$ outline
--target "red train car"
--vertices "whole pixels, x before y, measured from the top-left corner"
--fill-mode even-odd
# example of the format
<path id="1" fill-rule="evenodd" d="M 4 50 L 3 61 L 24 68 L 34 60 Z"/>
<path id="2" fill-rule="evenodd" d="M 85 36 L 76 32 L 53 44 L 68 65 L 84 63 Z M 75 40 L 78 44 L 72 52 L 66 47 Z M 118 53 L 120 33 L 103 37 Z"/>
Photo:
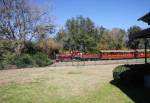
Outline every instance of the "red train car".
<path id="1" fill-rule="evenodd" d="M 85 53 L 81 53 L 79 54 L 74 57 L 79 59 L 77 60 L 93 60 L 100 59 L 100 55 L 98 54 L 93 54 L 87 53 L 83 54 Z"/>
<path id="2" fill-rule="evenodd" d="M 61 54 L 57 54 L 56 57 L 56 61 L 70 61 L 72 57 L 73 56 L 69 53 L 59 53 Z"/>
<path id="3" fill-rule="evenodd" d="M 129 59 L 140 58 L 144 58 L 145 56 L 145 52 L 146 51 L 139 49 L 141 50 L 101 50 L 100 49 L 99 54 L 98 54 L 82 53 L 78 51 L 74 51 L 69 53 L 61 53 L 56 55 L 56 60 L 61 61 L 71 61 L 72 59 L 77 60 L 90 60 L 105 59 Z M 147 50 L 147 54 L 146 56 L 149 57 L 150 57 L 150 50 Z"/>
<path id="4" fill-rule="evenodd" d="M 100 50 L 100 58 L 103 59 L 129 59 L 140 58 L 144 58 L 145 56 L 145 52 L 144 50 Z M 147 55 L 146 56 L 149 57 L 150 57 L 150 50 L 147 50 Z"/>

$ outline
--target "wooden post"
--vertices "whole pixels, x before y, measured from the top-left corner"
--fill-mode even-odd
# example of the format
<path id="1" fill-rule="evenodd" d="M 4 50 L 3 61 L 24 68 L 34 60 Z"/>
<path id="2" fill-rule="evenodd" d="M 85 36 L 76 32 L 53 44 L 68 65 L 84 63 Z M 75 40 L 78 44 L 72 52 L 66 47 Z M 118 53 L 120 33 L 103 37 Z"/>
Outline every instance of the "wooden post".
<path id="1" fill-rule="evenodd" d="M 148 39 L 144 38 L 145 44 L 144 42 L 145 46 L 145 64 L 147 64 L 147 40 Z"/>

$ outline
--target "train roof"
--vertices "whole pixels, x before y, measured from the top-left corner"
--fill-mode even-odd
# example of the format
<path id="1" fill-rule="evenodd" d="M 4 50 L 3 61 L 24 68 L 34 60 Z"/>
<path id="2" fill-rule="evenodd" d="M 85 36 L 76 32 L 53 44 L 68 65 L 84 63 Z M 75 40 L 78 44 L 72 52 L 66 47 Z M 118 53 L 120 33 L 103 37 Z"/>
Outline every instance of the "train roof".
<path id="1" fill-rule="evenodd" d="M 107 53 L 112 52 L 118 53 L 121 52 L 119 53 L 128 52 L 144 52 L 144 49 L 139 49 L 135 50 L 102 50 L 98 51 L 101 52 L 105 53 L 103 52 Z M 150 51 L 150 49 L 148 50 L 146 51 Z"/>

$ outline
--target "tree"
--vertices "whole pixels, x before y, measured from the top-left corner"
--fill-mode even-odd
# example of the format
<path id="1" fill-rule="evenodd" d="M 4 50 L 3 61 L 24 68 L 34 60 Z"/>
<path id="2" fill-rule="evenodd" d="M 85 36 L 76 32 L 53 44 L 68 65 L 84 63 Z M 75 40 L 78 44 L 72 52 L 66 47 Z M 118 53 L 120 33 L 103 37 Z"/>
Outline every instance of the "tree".
<path id="1" fill-rule="evenodd" d="M 130 36 L 135 34 L 134 33 L 140 32 L 142 30 L 139 26 L 133 26 L 129 28 L 128 31 L 128 37 L 127 46 L 132 49 L 143 48 L 144 47 L 143 43 L 144 45 L 144 40 L 140 39 L 133 40 L 129 37 L 132 37 Z"/>
<path id="2" fill-rule="evenodd" d="M 114 44 L 110 46 L 114 47 L 112 48 L 117 50 L 120 49 L 124 49 L 125 47 L 125 38 L 126 34 L 125 30 L 119 28 L 115 28 L 113 29 L 112 29 L 110 33 L 112 36 L 112 41 L 113 43 L 111 44 Z"/>
<path id="3" fill-rule="evenodd" d="M 65 28 L 60 30 L 57 34 L 56 36 L 56 40 L 58 40 L 63 46 L 65 50 L 80 50 L 81 48 L 81 44 L 83 44 L 84 42 L 85 47 L 84 49 L 88 52 L 96 52 L 101 49 L 108 49 L 112 50 L 114 49 L 116 50 L 121 49 L 125 49 L 126 47 L 125 43 L 126 31 L 122 29 L 118 28 L 113 28 L 115 29 L 109 30 L 107 29 L 102 26 L 100 27 L 96 27 L 94 23 L 91 19 L 82 17 L 83 16 L 78 16 L 80 17 L 74 17 L 70 19 L 68 19 L 66 23 Z"/>
<path id="4" fill-rule="evenodd" d="M 94 52 L 97 46 L 96 44 L 97 44 L 95 39 L 98 39 L 96 38 L 97 34 L 96 28 L 94 22 L 89 18 L 85 18 L 81 16 L 77 16 L 79 17 L 72 18 L 67 20 L 65 27 L 65 30 L 62 32 L 61 30 L 58 34 L 56 38 L 62 37 L 60 36 L 63 35 L 62 39 L 60 40 L 63 40 L 65 49 L 70 50 L 80 50 L 80 48 L 81 42 L 84 42 L 86 49 L 86 51 L 93 52 Z"/>
<path id="5" fill-rule="evenodd" d="M 111 31 L 104 28 L 100 28 L 99 33 L 100 31 L 100 36 L 99 34 L 100 38 L 99 36 L 100 39 L 98 44 L 98 48 L 101 49 L 108 50 L 106 49 L 112 50 L 125 49 L 126 48 L 125 45 L 125 37 L 126 33 L 125 30 L 123 30 L 119 28 L 115 28 L 111 30 Z"/>
<path id="6" fill-rule="evenodd" d="M 98 49 L 101 50 L 105 50 L 109 49 L 109 45 L 111 41 L 110 40 L 109 30 L 108 30 L 104 28 L 99 28 L 99 35 L 100 33 L 99 37 L 100 39 L 98 43 Z"/>
<path id="7" fill-rule="evenodd" d="M 66 50 L 70 48 L 67 46 L 68 42 L 67 44 L 68 37 L 67 32 L 62 28 L 56 33 L 56 37 L 54 38 L 61 46 L 60 50 L 63 51 L 65 49 Z"/>
<path id="8" fill-rule="evenodd" d="M 48 31 L 52 31 L 53 27 L 51 21 L 50 22 L 51 17 L 46 18 L 48 17 L 45 15 L 47 15 L 46 11 L 42 11 L 41 8 L 34 7 L 34 6 L 30 4 L 29 0 L 0 0 L 0 39 L 3 39 L 11 41 L 13 45 L 11 46 L 14 47 L 14 50 L 17 55 L 20 55 L 21 52 L 25 46 L 25 42 L 27 41 L 31 41 L 32 40 L 37 38 L 35 37 L 39 37 L 40 33 L 39 32 L 40 30 L 44 30 L 44 33 L 52 33 Z"/>
<path id="9" fill-rule="evenodd" d="M 47 54 L 48 55 L 54 54 L 52 53 L 55 52 L 59 50 L 60 47 L 61 49 L 61 45 L 57 42 L 55 40 L 48 38 L 50 39 L 46 39 L 45 41 L 45 39 L 38 42 L 37 44 L 37 48 L 41 51 Z"/>

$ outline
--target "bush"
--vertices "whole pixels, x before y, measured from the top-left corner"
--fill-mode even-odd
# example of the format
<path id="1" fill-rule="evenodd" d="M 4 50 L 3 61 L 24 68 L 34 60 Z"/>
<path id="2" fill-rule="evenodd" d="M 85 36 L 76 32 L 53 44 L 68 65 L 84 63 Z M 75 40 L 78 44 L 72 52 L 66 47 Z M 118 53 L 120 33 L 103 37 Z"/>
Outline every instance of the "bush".
<path id="1" fill-rule="evenodd" d="M 33 56 L 31 56 L 28 54 L 22 54 L 22 55 L 16 58 L 14 64 L 15 62 L 15 65 L 19 68 L 24 68 L 31 67 L 35 66 L 35 63 L 32 57 Z"/>
<path id="2" fill-rule="evenodd" d="M 35 63 L 40 67 L 47 66 L 51 64 L 52 64 L 52 62 L 48 57 L 46 54 L 39 52 L 35 54 L 34 57 Z"/>
<path id="3" fill-rule="evenodd" d="M 5 69 L 9 69 L 13 67 L 15 66 L 13 66 L 16 55 L 14 53 L 10 52 L 6 51 L 8 52 L 3 53 L 2 57 L 1 55 L 0 64 L 0 70 Z"/>
<path id="4" fill-rule="evenodd" d="M 19 56 L 15 56 L 17 55 L 10 53 L 8 53 L 2 57 L 4 58 L 0 60 L 0 70 L 4 69 L 17 68 L 27 68 L 39 66 L 40 67 L 47 66 L 51 64 L 52 64 L 52 62 L 48 57 L 46 54 L 39 52 L 37 53 L 33 55 L 34 54 L 30 55 L 28 54 L 23 54 Z"/>
<path id="5" fill-rule="evenodd" d="M 9 52 L 8 52 L 4 54 L 3 57 L 3 62 L 6 64 L 10 65 L 14 64 L 14 63 L 16 57 L 15 53 Z"/>
<path id="6" fill-rule="evenodd" d="M 126 72 L 128 72 L 126 71 L 130 69 L 126 67 L 127 66 L 122 65 L 117 67 L 113 70 L 113 76 L 115 81 L 119 81 L 123 78 L 121 78 L 122 73 Z"/>
<path id="7" fill-rule="evenodd" d="M 134 65 L 122 65 L 117 67 L 113 70 L 113 74 L 114 80 L 118 82 L 127 84 L 132 85 L 138 85 L 136 84 L 140 85 L 143 85 L 144 83 L 144 76 L 146 75 L 150 75 L 150 71 L 149 67 L 150 69 L 150 64 L 136 64 Z"/>
<path id="8" fill-rule="evenodd" d="M 1 60 L 0 62 L 0 70 L 6 69 L 5 68 L 5 66 Z"/>
<path id="9" fill-rule="evenodd" d="M 0 66 L 0 70 L 9 69 L 11 68 L 11 64 L 9 64 L 9 63 L 5 61 L 1 61 Z"/>
<path id="10" fill-rule="evenodd" d="M 38 50 L 36 47 L 36 44 L 33 42 L 26 41 L 25 43 L 25 47 L 23 51 L 23 53 L 27 53 L 32 55 L 36 53 Z"/>

